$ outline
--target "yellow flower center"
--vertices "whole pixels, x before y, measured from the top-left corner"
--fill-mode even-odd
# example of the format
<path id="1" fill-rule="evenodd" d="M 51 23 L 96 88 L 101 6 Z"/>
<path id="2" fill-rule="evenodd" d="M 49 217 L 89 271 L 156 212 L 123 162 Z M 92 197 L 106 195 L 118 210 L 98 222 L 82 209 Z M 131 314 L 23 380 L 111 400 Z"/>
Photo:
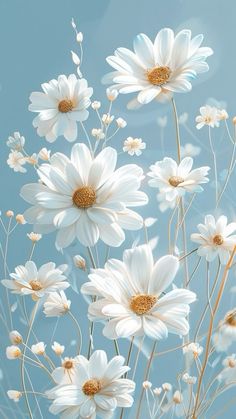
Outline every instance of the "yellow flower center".
<path id="1" fill-rule="evenodd" d="M 236 312 L 234 311 L 232 312 L 231 312 L 226 316 L 225 321 L 227 324 L 233 327 L 236 327 Z"/>
<path id="2" fill-rule="evenodd" d="M 147 78 L 150 83 L 154 85 L 161 85 L 167 82 L 170 76 L 171 72 L 170 68 L 167 66 L 161 66 L 159 67 L 155 67 L 151 69 L 147 70 Z"/>
<path id="3" fill-rule="evenodd" d="M 184 182 L 184 179 L 181 177 L 177 176 L 173 176 L 169 178 L 169 184 L 174 187 L 177 187 L 180 183 Z"/>
<path id="4" fill-rule="evenodd" d="M 69 99 L 63 99 L 65 100 L 61 100 L 58 105 L 58 110 L 62 113 L 67 113 L 71 111 L 72 111 L 72 110 L 74 106 L 73 102 Z"/>
<path id="5" fill-rule="evenodd" d="M 132 297 L 130 301 L 130 307 L 133 312 L 138 315 L 142 315 L 148 313 L 151 309 L 156 303 L 157 301 L 157 297 L 153 295 L 144 294 L 140 294 Z"/>
<path id="6" fill-rule="evenodd" d="M 73 203 L 79 208 L 88 208 L 90 207 L 95 203 L 96 199 L 96 194 L 93 188 L 89 186 L 84 186 L 82 187 L 77 189 L 74 193 L 72 197 Z"/>
<path id="7" fill-rule="evenodd" d="M 36 280 L 33 280 L 29 282 L 30 286 L 31 286 L 32 290 L 37 291 L 41 290 L 43 288 L 40 282 Z"/>
<path id="8" fill-rule="evenodd" d="M 95 379 L 91 379 L 87 381 L 86 381 L 83 386 L 82 389 L 85 395 L 89 396 L 93 396 L 98 393 L 101 389 L 101 382 L 99 380 Z"/>
<path id="9" fill-rule="evenodd" d="M 223 237 L 219 234 L 218 234 L 214 236 L 213 239 L 213 243 L 216 245 L 222 245 L 224 241 Z"/>
<path id="10" fill-rule="evenodd" d="M 68 370 L 73 368 L 73 362 L 71 360 L 67 360 L 63 363 L 63 367 Z"/>
<path id="11" fill-rule="evenodd" d="M 231 368 L 235 368 L 236 364 L 236 361 L 233 359 L 229 359 L 228 362 L 228 366 Z"/>

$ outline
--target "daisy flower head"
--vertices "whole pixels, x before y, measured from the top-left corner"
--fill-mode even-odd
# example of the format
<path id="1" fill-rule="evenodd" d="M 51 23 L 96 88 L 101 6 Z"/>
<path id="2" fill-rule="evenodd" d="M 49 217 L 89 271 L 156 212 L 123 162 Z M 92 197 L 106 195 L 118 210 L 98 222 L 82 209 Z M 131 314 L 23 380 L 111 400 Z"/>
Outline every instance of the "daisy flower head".
<path id="1" fill-rule="evenodd" d="M 200 73 L 206 72 L 209 68 L 205 58 L 213 54 L 212 48 L 202 47 L 203 35 L 198 35 L 191 39 L 191 30 L 183 30 L 176 34 L 169 28 L 163 28 L 157 34 L 153 43 L 148 36 L 142 33 L 136 36 L 133 44 L 134 52 L 126 48 L 118 48 L 112 56 L 107 57 L 107 63 L 116 70 L 104 75 L 103 82 L 108 84 L 113 83 L 111 88 L 115 89 L 124 94 L 132 93 L 136 93 L 135 104 L 146 104 L 150 102 L 154 99 L 162 101 L 171 98 L 174 92 L 188 92 L 192 89 L 191 81 Z"/>
<path id="2" fill-rule="evenodd" d="M 175 289 L 171 291 L 166 291 L 173 281 L 178 270 L 179 262 L 177 257 L 170 255 L 164 256 L 154 263 L 151 248 L 146 244 L 124 252 L 123 261 L 112 259 L 107 262 L 104 269 L 93 270 L 89 276 L 90 282 L 85 283 L 81 289 L 82 293 L 98 297 L 97 301 L 90 303 L 88 311 L 90 319 L 96 321 L 107 321 L 102 333 L 108 338 L 113 339 L 138 335 L 146 335 L 154 339 L 166 338 L 169 332 L 185 336 L 190 328 L 186 318 L 189 312 L 189 304 L 196 300 L 196 294 L 186 289 Z"/>
<path id="3" fill-rule="evenodd" d="M 68 357 L 66 357 L 61 360 L 61 366 L 54 369 L 52 373 L 52 376 L 54 380 L 57 384 L 69 384 L 74 383 L 78 364 L 79 364 L 79 358 L 78 356 L 74 358 Z M 61 349 L 65 347 L 62 347 L 58 348 L 58 345 L 56 349 L 54 348 L 55 353 L 58 354 L 55 350 L 60 351 L 60 355 L 61 354 L 65 351 Z"/>
<path id="4" fill-rule="evenodd" d="M 197 125 L 196 126 L 197 129 L 201 129 L 202 127 L 206 125 L 212 128 L 217 127 L 219 127 L 219 116 L 218 109 L 209 105 L 207 105 L 200 108 L 200 116 L 199 114 L 196 118 Z"/>
<path id="5" fill-rule="evenodd" d="M 198 250 L 198 255 L 205 257 L 208 262 L 212 261 L 218 256 L 219 256 L 221 264 L 225 265 L 229 261 L 230 254 L 236 244 L 236 235 L 231 234 L 236 231 L 236 223 L 234 222 L 227 225 L 227 217 L 223 215 L 216 220 L 213 215 L 205 215 L 205 224 L 198 224 L 199 233 L 195 233 L 191 234 L 191 240 L 199 245 Z"/>
<path id="6" fill-rule="evenodd" d="M 33 206 L 26 211 L 24 215 L 27 222 L 34 224 L 39 232 L 49 232 L 57 229 L 56 246 L 60 248 L 66 248 L 77 238 L 85 246 L 93 246 L 99 239 L 111 246 L 118 246 L 124 241 L 125 237 L 123 229 L 132 230 L 140 229 L 143 225 L 142 217 L 129 208 L 146 204 L 148 200 L 147 196 L 139 190 L 143 176 L 143 170 L 138 166 L 133 164 L 125 165 L 116 170 L 117 153 L 114 148 L 106 147 L 94 158 L 86 145 L 79 143 L 73 146 L 70 159 L 61 153 L 57 153 L 52 156 L 49 164 L 43 164 L 38 170 L 38 174 L 42 183 L 26 184 L 21 191 L 21 196 Z"/>
<path id="7" fill-rule="evenodd" d="M 60 385 L 46 392 L 46 395 L 53 400 L 52 404 L 49 409 L 51 413 L 57 415 L 63 413 L 63 416 L 68 417 L 73 413 L 73 417 L 84 419 L 86 418 L 95 419 L 96 417 L 105 418 L 111 418 L 116 408 L 123 407 L 131 407 L 133 403 L 133 399 L 132 394 L 135 388 L 135 383 L 131 380 L 125 378 L 121 378 L 130 368 L 124 365 L 125 359 L 121 356 L 117 356 L 113 358 L 108 362 L 107 357 L 105 352 L 101 350 L 97 350 L 92 355 L 89 360 L 82 356 L 77 356 L 78 362 L 75 375 L 71 384 Z"/>
<path id="8" fill-rule="evenodd" d="M 70 309 L 71 301 L 67 299 L 66 295 L 65 295 L 64 291 L 59 291 L 61 292 L 52 292 L 48 295 L 47 299 L 44 304 L 44 310 L 43 310 L 46 317 L 59 317 L 67 313 Z"/>
<path id="9" fill-rule="evenodd" d="M 14 172 L 26 173 L 27 170 L 23 167 L 26 163 L 26 159 L 23 154 L 19 151 L 15 150 L 12 150 L 9 154 L 7 161 L 7 165 L 8 164 L 10 168 L 14 170 Z"/>
<path id="10" fill-rule="evenodd" d="M 27 261 L 25 265 L 26 266 L 20 265 L 15 268 L 15 273 L 10 274 L 11 279 L 5 279 L 1 281 L 4 286 L 10 289 L 13 293 L 23 295 L 31 295 L 34 300 L 37 300 L 42 297 L 50 293 L 68 288 L 69 284 L 66 280 L 66 276 L 63 274 L 67 268 L 67 265 L 61 265 L 58 267 L 56 267 L 55 263 L 51 262 L 43 265 L 38 269 L 33 261 Z"/>
<path id="11" fill-rule="evenodd" d="M 173 201 L 185 195 L 186 192 L 193 193 L 201 192 L 204 190 L 200 185 L 208 182 L 210 180 L 206 177 L 210 169 L 208 166 L 202 167 L 192 170 L 193 160 L 191 157 L 185 157 L 178 165 L 172 158 L 166 157 L 161 161 L 157 161 L 154 165 L 149 166 L 151 171 L 147 175 L 152 178 L 148 183 L 150 187 L 158 188 L 161 193 L 164 194 L 167 201 Z"/>
<path id="12" fill-rule="evenodd" d="M 128 154 L 132 156 L 136 155 L 139 156 L 142 154 L 142 150 L 146 149 L 146 143 L 141 140 L 143 139 L 139 138 L 128 137 L 124 142 L 123 151 L 128 153 Z"/>
<path id="13" fill-rule="evenodd" d="M 73 142 L 77 137 L 77 122 L 85 121 L 88 117 L 89 113 L 87 109 L 91 103 L 90 98 L 93 93 L 93 89 L 89 87 L 87 81 L 84 79 L 77 79 L 75 75 L 71 74 L 68 78 L 64 75 L 60 75 L 57 80 L 55 79 L 41 85 L 43 92 L 35 92 L 31 93 L 30 98 L 31 103 L 29 106 L 29 110 L 38 114 L 33 121 L 33 126 L 37 128 L 37 132 L 40 137 L 45 137 L 48 142 L 54 142 L 58 136 L 64 136 L 66 140 Z"/>
<path id="14" fill-rule="evenodd" d="M 25 142 L 25 138 L 18 132 L 14 132 L 13 136 L 9 136 L 6 144 L 7 144 L 8 147 L 12 149 L 10 150 L 20 151 L 23 149 Z"/>

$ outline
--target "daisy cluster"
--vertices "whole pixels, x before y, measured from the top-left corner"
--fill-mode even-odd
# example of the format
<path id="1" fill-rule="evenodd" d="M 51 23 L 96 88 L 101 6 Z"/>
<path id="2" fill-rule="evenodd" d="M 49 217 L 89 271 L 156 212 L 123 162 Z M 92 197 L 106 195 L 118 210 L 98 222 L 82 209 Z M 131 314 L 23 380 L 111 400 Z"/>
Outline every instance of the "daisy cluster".
<path id="1" fill-rule="evenodd" d="M 127 407 L 136 419 L 144 418 L 144 403 L 147 408 L 145 416 L 154 419 L 160 417 L 204 417 L 215 399 L 236 382 L 236 355 L 227 351 L 236 341 L 236 309 L 230 306 L 223 319 L 216 319 L 228 276 L 231 275 L 236 247 L 236 222 L 219 213 L 219 204 L 228 186 L 235 164 L 235 118 L 232 122 L 234 134 L 229 129 L 227 111 L 219 106 L 203 105 L 196 119 L 196 129 L 208 126 L 209 148 L 212 159 L 209 166 L 198 166 L 194 160 L 202 152 L 202 144 L 188 126 L 188 115 L 185 111 L 178 117 L 174 95 L 191 91 L 194 78 L 210 69 L 206 60 L 213 54 L 213 49 L 203 46 L 203 34 L 192 37 L 191 30 L 182 30 L 176 34 L 169 28 L 160 29 L 153 42 L 142 32 L 134 39 L 133 50 L 119 48 L 106 59 L 113 70 L 103 77 L 103 83 L 111 85 L 105 90 L 109 108 L 101 112 L 102 102 L 93 99 L 93 90 L 82 73 L 83 53 L 83 36 L 72 19 L 77 51 L 71 51 L 72 62 L 76 67 L 75 74 L 60 75 L 41 85 L 41 90 L 30 94 L 29 111 L 36 114 L 32 124 L 38 136 L 50 143 L 59 142 L 59 136 L 67 141 L 66 152 L 51 152 L 45 146 L 32 155 L 27 154 L 25 137 L 17 132 L 8 138 L 7 145 L 11 150 L 6 164 L 16 172 L 25 173 L 27 162 L 34 168 L 37 179 L 22 186 L 20 195 L 27 205 L 24 214 L 16 214 L 11 209 L 0 219 L 6 241 L 5 253 L 1 247 L 4 264 L 4 275 L 0 283 L 6 288 L 8 301 L 15 296 L 28 300 L 32 312 L 28 316 L 23 304 L 23 311 L 28 331 L 25 335 L 13 327 L 12 315 L 14 304 L 10 308 L 10 326 L 5 311 L 1 316 L 9 333 L 10 344 L 6 349 L 6 358 L 20 361 L 22 384 L 19 390 L 9 389 L 6 395 L 16 403 L 25 398 L 28 411 L 25 415 L 32 418 L 31 407 L 35 402 L 38 410 L 37 394 L 46 398 L 50 414 L 63 418 L 80 419 L 111 418 L 117 413 L 123 419 Z M 126 120 L 113 112 L 113 104 L 121 94 L 135 94 L 127 108 L 138 108 L 151 102 L 171 102 L 176 129 L 177 160 L 165 155 L 159 161 L 154 158 L 147 172 L 141 166 L 141 156 L 149 147 L 140 137 L 128 132 Z M 71 356 L 67 345 L 52 340 L 54 335 L 46 342 L 38 339 L 34 329 L 38 311 L 43 312 L 44 320 L 55 318 L 57 322 L 63 317 L 74 326 L 77 334 L 76 353 Z M 7 264 L 7 253 L 10 236 L 19 224 L 33 225 L 33 230 L 26 235 L 32 243 L 31 252 L 26 261 L 10 270 Z M 204 220 L 186 234 L 186 219 L 197 195 L 208 190 L 210 173 L 214 172 L 216 197 L 213 214 L 206 214 Z M 47 261 L 40 266 L 33 261 L 36 244 L 48 233 L 53 234 L 56 248 L 61 254 L 74 245 L 80 249 L 78 254 L 73 253 L 71 263 L 57 265 Z M 158 220 L 152 217 L 143 219 L 141 208 L 149 203 L 149 187 L 156 189 L 159 212 L 158 229 L 162 233 L 162 212 L 170 212 L 165 254 L 158 257 L 158 236 L 149 239 L 149 230 Z M 224 184 L 218 185 L 217 158 L 212 142 L 211 129 L 218 126 L 224 124 L 232 149 L 230 162 Z M 178 368 L 177 381 L 173 372 L 173 383 L 163 382 L 155 386 L 149 380 L 151 370 L 159 356 L 177 351 L 183 361 Z M 206 264 L 207 279 L 199 278 L 207 292 L 207 299 L 197 323 L 193 321 L 190 310 L 194 311 L 197 303 L 197 295 L 192 285 L 194 276 L 199 276 L 199 263 Z M 42 369 L 48 376 L 43 390 L 31 391 L 26 378 L 28 364 Z M 88 304 L 86 318 L 68 296 L 74 272 L 83 279 L 76 299 L 85 299 Z M 160 114 L 157 119 L 163 151 L 164 145 L 163 139 L 169 116 Z M 179 128 L 186 130 L 198 143 L 181 144 Z M 162 343 L 171 335 L 180 339 L 180 343 L 166 349 Z M 97 348 L 94 329 L 103 336 L 104 348 Z M 215 378 L 207 382 L 205 373 L 208 368 L 216 368 Z M 104 350 L 109 341 L 114 344 L 115 356 L 111 356 Z M 91 112 L 97 119 L 97 126 L 87 128 Z M 81 328 L 87 319 L 89 330 L 88 342 Z M 121 352 L 122 342 L 130 343 L 126 357 Z M 144 377 L 142 385 L 135 383 L 138 370 Z M 123 244 L 123 256 L 117 259 L 115 250 Z M 131 231 L 134 238 L 133 246 L 125 245 Z M 121 166 L 118 156 L 123 153 L 128 162 Z M 218 352 L 219 357 L 212 361 L 213 352 Z M 190 271 L 189 256 L 194 261 Z M 227 356 L 219 362 L 221 356 L 225 351 Z M 116 138 L 116 148 L 110 144 Z M 172 364 L 177 364 L 173 354 Z M 213 284 L 210 276 L 216 276 Z M 99 262 L 106 253 L 104 262 Z M 203 382 L 207 389 L 204 395 Z"/>

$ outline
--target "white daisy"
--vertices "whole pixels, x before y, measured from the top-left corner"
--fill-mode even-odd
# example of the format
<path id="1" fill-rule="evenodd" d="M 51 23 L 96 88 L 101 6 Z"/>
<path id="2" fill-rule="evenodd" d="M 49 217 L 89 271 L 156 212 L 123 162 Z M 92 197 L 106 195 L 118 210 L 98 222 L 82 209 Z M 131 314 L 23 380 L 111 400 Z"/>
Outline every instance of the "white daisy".
<path id="1" fill-rule="evenodd" d="M 57 384 L 69 384 L 74 383 L 77 371 L 77 367 L 79 363 L 79 358 L 78 356 L 74 358 L 65 357 L 65 358 L 61 360 L 61 366 L 54 369 L 52 373 L 52 376 L 54 380 Z"/>
<path id="2" fill-rule="evenodd" d="M 148 202 L 147 196 L 139 190 L 143 174 L 142 169 L 136 165 L 127 165 L 115 170 L 117 153 L 113 148 L 107 147 L 94 158 L 85 144 L 77 144 L 72 147 L 71 160 L 61 153 L 54 154 L 51 158 L 50 164 L 44 164 L 37 170 L 42 183 L 29 184 L 24 186 L 21 191 L 21 195 L 25 200 L 33 205 L 24 215 L 27 222 L 37 224 L 37 231 L 48 232 L 58 229 L 56 240 L 57 247 L 64 248 L 71 244 L 76 237 L 84 246 L 93 246 L 99 238 L 107 244 L 113 246 L 118 246 L 126 239 L 123 229 L 134 230 L 140 229 L 143 224 L 142 217 L 128 207 L 140 206 Z"/>
<path id="3" fill-rule="evenodd" d="M 116 70 L 107 74 L 103 79 L 103 83 L 115 83 L 112 87 L 116 89 L 121 93 L 130 93 L 139 92 L 135 101 L 142 104 L 148 103 L 154 99 L 161 100 L 164 98 L 170 98 L 174 92 L 186 92 L 192 89 L 191 80 L 201 73 L 208 71 L 208 64 L 205 62 L 207 57 L 213 54 L 212 48 L 200 47 L 203 40 L 203 35 L 198 35 L 191 39 L 191 30 L 182 30 L 175 37 L 172 30 L 168 28 L 164 28 L 157 33 L 154 43 L 144 34 L 137 35 L 134 40 L 134 52 L 124 48 L 118 48 L 112 56 L 107 57 L 107 62 Z"/>
<path id="4" fill-rule="evenodd" d="M 59 291 L 61 292 L 52 292 L 48 295 L 47 299 L 44 304 L 44 310 L 43 310 L 47 318 L 48 317 L 59 317 L 65 314 L 69 311 L 71 303 L 71 301 L 67 299 L 66 295 L 65 295 L 64 291 Z"/>
<path id="5" fill-rule="evenodd" d="M 227 217 L 223 215 L 216 220 L 213 215 L 205 215 L 205 224 L 198 224 L 199 233 L 195 233 L 191 234 L 191 240 L 194 242 L 199 244 L 198 251 L 199 256 L 204 256 L 208 262 L 212 262 L 218 255 L 222 264 L 226 264 L 230 257 L 230 253 L 233 249 L 236 244 L 236 235 L 231 234 L 236 231 L 236 223 L 234 222 L 227 225 Z"/>
<path id="6" fill-rule="evenodd" d="M 192 342 L 187 345 L 183 347 L 183 354 L 187 356 L 191 360 L 196 359 L 202 354 L 203 350 L 203 347 L 198 343 Z"/>
<path id="7" fill-rule="evenodd" d="M 130 368 L 124 365 L 124 358 L 120 356 L 113 357 L 109 363 L 105 352 L 101 350 L 97 350 L 92 355 L 89 360 L 82 356 L 78 356 L 78 364 L 73 382 L 73 384 L 67 384 L 58 386 L 50 390 L 46 393 L 49 398 L 54 400 L 49 409 L 51 413 L 57 415 L 62 414 L 62 417 L 95 419 L 97 417 L 106 419 L 111 417 L 117 407 L 131 407 L 133 403 L 133 399 L 131 395 L 135 388 L 135 383 L 129 379 L 121 378 Z"/>
<path id="8" fill-rule="evenodd" d="M 135 155 L 140 156 L 142 153 L 142 149 L 143 151 L 146 147 L 146 143 L 143 142 L 141 138 L 137 138 L 129 137 L 124 141 L 123 151 L 128 153 L 128 154 L 132 156 Z"/>
<path id="9" fill-rule="evenodd" d="M 57 356 L 61 356 L 63 353 L 65 349 L 65 346 L 58 343 L 59 342 L 54 341 L 53 345 L 51 347 L 54 352 Z"/>
<path id="10" fill-rule="evenodd" d="M 147 335 L 154 339 L 166 338 L 169 332 L 181 335 L 188 334 L 189 326 L 186 317 L 189 312 L 189 304 L 195 300 L 196 296 L 193 292 L 183 289 L 175 289 L 169 292 L 165 291 L 173 281 L 179 267 L 179 259 L 171 255 L 164 256 L 154 264 L 151 250 L 148 244 L 124 251 L 123 262 L 112 258 L 107 262 L 104 269 L 93 270 L 89 276 L 90 282 L 85 283 L 81 289 L 82 293 L 98 297 L 99 299 L 89 305 L 89 317 L 93 320 L 108 320 L 103 331 L 105 336 L 112 339 L 137 335 Z"/>
<path id="11" fill-rule="evenodd" d="M 225 358 L 222 363 L 223 367 L 224 367 L 222 372 L 219 374 L 218 379 L 220 381 L 224 381 L 226 385 L 229 385 L 231 383 L 235 385 L 236 383 L 236 354 L 232 354 L 232 355 Z"/>
<path id="12" fill-rule="evenodd" d="M 196 128 L 199 129 L 206 125 L 210 126 L 211 128 L 218 127 L 219 127 L 219 117 L 217 108 L 207 105 L 200 108 L 200 115 L 196 117 L 196 121 L 197 123 Z"/>
<path id="13" fill-rule="evenodd" d="M 43 92 L 34 92 L 29 96 L 32 103 L 28 106 L 30 111 L 40 113 L 33 121 L 33 126 L 37 128 L 37 132 L 40 137 L 45 136 L 46 140 L 50 142 L 54 142 L 58 136 L 63 135 L 69 142 L 74 141 L 77 137 L 77 121 L 81 122 L 87 119 L 89 114 L 87 109 L 91 103 L 90 98 L 93 92 L 93 89 L 88 87 L 87 81 L 84 79 L 77 79 L 75 75 L 71 74 L 68 78 L 64 75 L 60 75 L 57 80 L 53 79 L 47 83 L 41 84 Z"/>
<path id="14" fill-rule="evenodd" d="M 23 149 L 25 142 L 25 138 L 18 132 L 14 132 L 13 136 L 9 136 L 6 145 L 13 150 L 20 151 Z"/>
<path id="15" fill-rule="evenodd" d="M 22 153 L 18 151 L 14 150 L 10 152 L 7 161 L 7 163 L 9 166 L 11 168 L 16 172 L 26 173 L 26 169 L 22 166 L 24 166 L 26 162 L 26 159 Z"/>
<path id="16" fill-rule="evenodd" d="M 51 262 L 43 265 L 38 269 L 33 261 L 27 261 L 25 265 L 26 266 L 20 265 L 15 268 L 15 273 L 11 273 L 10 276 L 13 279 L 5 279 L 1 281 L 4 286 L 11 289 L 12 293 L 24 295 L 31 295 L 34 300 L 36 300 L 52 292 L 53 292 L 65 289 L 70 286 L 66 280 L 66 276 L 62 275 L 67 268 L 67 265 L 62 265 L 56 268 L 55 263 Z"/>
<path id="17" fill-rule="evenodd" d="M 200 192 L 204 190 L 200 185 L 208 182 L 210 180 L 206 177 L 210 168 L 206 166 L 202 167 L 192 170 L 193 160 L 191 157 L 185 157 L 178 165 L 172 158 L 166 157 L 162 161 L 158 161 L 153 165 L 149 166 L 151 171 L 148 174 L 152 179 L 148 181 L 150 187 L 158 188 L 162 194 L 164 193 L 167 201 L 173 201 L 178 197 L 182 197 L 186 192 L 193 193 Z"/>

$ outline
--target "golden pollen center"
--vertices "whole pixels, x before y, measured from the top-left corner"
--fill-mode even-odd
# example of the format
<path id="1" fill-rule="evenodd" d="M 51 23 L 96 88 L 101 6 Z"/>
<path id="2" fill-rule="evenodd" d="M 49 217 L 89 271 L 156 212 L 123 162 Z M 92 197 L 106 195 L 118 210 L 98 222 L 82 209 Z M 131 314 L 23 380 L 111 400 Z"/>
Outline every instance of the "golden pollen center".
<path id="1" fill-rule="evenodd" d="M 169 184 L 174 187 L 177 187 L 180 183 L 184 182 L 184 179 L 178 176 L 173 176 L 169 178 Z"/>
<path id="2" fill-rule="evenodd" d="M 42 288 L 42 286 L 40 282 L 36 280 L 33 280 L 29 282 L 30 286 L 31 286 L 32 290 L 37 291 L 41 290 Z"/>
<path id="3" fill-rule="evenodd" d="M 66 369 L 70 369 L 73 368 L 73 362 L 70 360 L 68 360 L 63 363 L 63 367 Z"/>
<path id="4" fill-rule="evenodd" d="M 213 243 L 216 245 L 222 245 L 224 241 L 222 236 L 218 234 L 219 235 L 215 235 L 213 238 Z"/>
<path id="5" fill-rule="evenodd" d="M 159 67 L 155 67 L 151 69 L 147 70 L 147 78 L 150 83 L 154 85 L 161 85 L 167 82 L 170 76 L 171 72 L 170 68 L 167 66 L 161 66 Z"/>
<path id="6" fill-rule="evenodd" d="M 148 313 L 154 305 L 155 305 L 157 301 L 157 297 L 153 295 L 142 294 L 138 294 L 140 295 L 133 296 L 130 301 L 130 307 L 132 311 L 138 315 L 142 315 Z"/>
<path id="7" fill-rule="evenodd" d="M 74 106 L 72 101 L 68 99 L 63 99 L 65 100 L 61 100 L 58 105 L 58 109 L 60 112 L 65 113 L 72 111 L 72 110 Z"/>
<path id="8" fill-rule="evenodd" d="M 226 316 L 225 321 L 225 322 L 231 326 L 236 327 L 236 312 L 231 312 L 233 313 L 230 313 Z"/>
<path id="9" fill-rule="evenodd" d="M 87 381 L 86 381 L 83 386 L 82 389 L 85 395 L 89 396 L 93 396 L 98 393 L 101 389 L 101 384 L 99 380 L 95 379 L 91 379 Z"/>
<path id="10" fill-rule="evenodd" d="M 77 189 L 74 193 L 72 199 L 74 204 L 79 208 L 88 208 L 92 206 L 95 203 L 96 199 L 96 194 L 93 188 L 89 186 L 84 186 L 82 187 Z"/>

